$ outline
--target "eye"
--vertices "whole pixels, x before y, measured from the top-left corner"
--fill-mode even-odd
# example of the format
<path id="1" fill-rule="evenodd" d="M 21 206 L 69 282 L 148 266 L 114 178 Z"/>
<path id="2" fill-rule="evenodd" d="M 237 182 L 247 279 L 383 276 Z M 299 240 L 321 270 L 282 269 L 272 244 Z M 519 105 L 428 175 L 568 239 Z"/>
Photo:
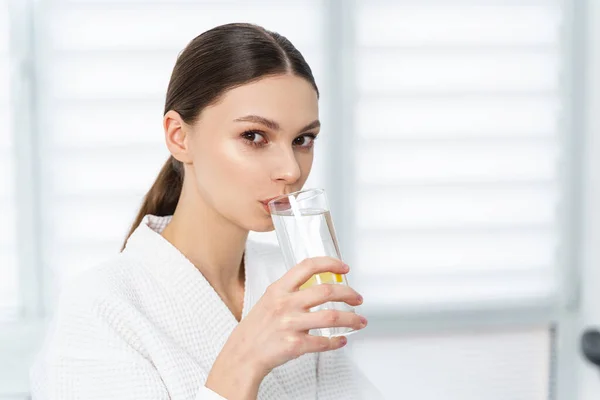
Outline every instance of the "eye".
<path id="1" fill-rule="evenodd" d="M 294 145 L 300 147 L 306 148 L 310 148 L 314 145 L 314 141 L 317 139 L 317 135 L 313 134 L 306 134 L 296 138 L 293 142 Z"/>
<path id="2" fill-rule="evenodd" d="M 266 140 L 263 133 L 259 131 L 257 131 L 251 130 L 253 131 L 247 131 L 245 132 L 241 135 L 246 142 L 251 145 L 256 147 L 260 147 L 265 145 L 266 144 Z"/>

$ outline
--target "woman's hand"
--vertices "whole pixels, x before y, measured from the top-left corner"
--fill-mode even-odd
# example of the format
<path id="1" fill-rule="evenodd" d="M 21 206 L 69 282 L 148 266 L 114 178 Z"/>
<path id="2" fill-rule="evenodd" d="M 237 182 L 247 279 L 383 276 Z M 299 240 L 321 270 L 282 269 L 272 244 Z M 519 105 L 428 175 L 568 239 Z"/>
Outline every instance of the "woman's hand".
<path id="1" fill-rule="evenodd" d="M 346 342 L 346 337 L 331 338 L 310 335 L 308 331 L 315 328 L 342 327 L 361 329 L 366 326 L 367 320 L 355 313 L 332 310 L 326 310 L 314 312 L 308 311 L 313 307 L 330 301 L 344 302 L 354 307 L 362 303 L 362 297 L 353 289 L 345 285 L 327 284 L 315 285 L 303 290 L 298 289 L 315 274 L 327 272 L 346 274 L 349 268 L 340 260 L 329 257 L 317 257 L 305 260 L 291 269 L 281 278 L 269 286 L 264 294 L 246 316 L 233 331 L 214 364 L 207 380 L 207 386 L 226 398 L 236 399 L 225 395 L 235 396 L 238 392 L 228 384 L 231 389 L 223 388 L 223 393 L 210 386 L 213 381 L 218 386 L 218 374 L 234 374 L 237 369 L 242 376 L 251 377 L 252 383 L 248 385 L 257 390 L 261 380 L 274 368 L 307 353 L 320 352 L 337 349 L 344 346 Z M 236 384 L 246 385 L 238 380 Z"/>
<path id="2" fill-rule="evenodd" d="M 331 338 L 309 335 L 308 331 L 313 328 L 346 327 L 361 329 L 366 325 L 366 320 L 354 313 L 331 310 L 312 312 L 308 311 L 313 307 L 331 301 L 339 301 L 355 306 L 362 303 L 362 297 L 353 289 L 345 285 L 326 284 L 316 285 L 300 291 L 299 287 L 317 273 L 329 272 L 343 274 L 348 272 L 347 266 L 340 260 L 328 257 L 319 257 L 305 260 L 291 269 L 280 279 L 271 285 L 246 317 L 233 332 L 230 340 L 243 342 L 245 350 L 265 375 L 274 368 L 306 353 L 327 351 L 342 347 L 346 342 L 345 337 Z"/>

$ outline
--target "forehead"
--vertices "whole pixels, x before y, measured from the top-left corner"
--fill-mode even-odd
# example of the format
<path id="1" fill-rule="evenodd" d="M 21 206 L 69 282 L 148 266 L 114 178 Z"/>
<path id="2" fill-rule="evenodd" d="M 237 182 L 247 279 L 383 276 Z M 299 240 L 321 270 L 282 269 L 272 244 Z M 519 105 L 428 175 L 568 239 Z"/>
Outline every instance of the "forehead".
<path id="1" fill-rule="evenodd" d="M 233 121 L 235 119 L 245 115 L 257 115 L 278 121 L 284 129 L 288 127 L 293 128 L 297 125 L 304 125 L 318 118 L 318 102 L 317 93 L 309 82 L 303 78 L 291 75 L 278 75 L 264 78 L 232 89 L 226 92 L 217 103 L 206 108 L 200 115 L 200 120 L 216 119 Z"/>

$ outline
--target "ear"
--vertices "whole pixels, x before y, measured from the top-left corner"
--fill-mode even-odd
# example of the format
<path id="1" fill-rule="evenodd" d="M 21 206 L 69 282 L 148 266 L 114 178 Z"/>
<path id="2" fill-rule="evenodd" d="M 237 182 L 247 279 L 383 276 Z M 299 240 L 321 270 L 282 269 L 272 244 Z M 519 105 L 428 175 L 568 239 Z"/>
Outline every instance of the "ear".
<path id="1" fill-rule="evenodd" d="M 164 115 L 163 122 L 163 126 L 165 134 L 165 141 L 168 149 L 174 158 L 183 163 L 191 163 L 192 159 L 189 146 L 189 142 L 190 128 L 176 111 L 170 110 Z"/>

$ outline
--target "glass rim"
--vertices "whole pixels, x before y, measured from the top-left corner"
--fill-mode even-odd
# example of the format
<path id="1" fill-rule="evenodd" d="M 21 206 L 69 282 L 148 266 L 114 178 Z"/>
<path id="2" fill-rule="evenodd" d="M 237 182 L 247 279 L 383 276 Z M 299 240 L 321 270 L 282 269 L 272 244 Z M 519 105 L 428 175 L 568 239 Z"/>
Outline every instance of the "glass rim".
<path id="1" fill-rule="evenodd" d="M 281 195 L 270 200 L 267 204 L 270 207 L 273 203 L 273 205 L 277 203 L 279 201 L 285 198 L 287 198 L 291 196 L 296 196 L 300 194 L 305 193 L 315 192 L 316 193 L 312 196 L 307 198 L 303 198 L 301 201 L 309 200 L 315 197 L 324 193 L 324 189 L 320 188 L 311 188 L 307 189 L 303 189 L 290 193 L 282 195 Z"/>

